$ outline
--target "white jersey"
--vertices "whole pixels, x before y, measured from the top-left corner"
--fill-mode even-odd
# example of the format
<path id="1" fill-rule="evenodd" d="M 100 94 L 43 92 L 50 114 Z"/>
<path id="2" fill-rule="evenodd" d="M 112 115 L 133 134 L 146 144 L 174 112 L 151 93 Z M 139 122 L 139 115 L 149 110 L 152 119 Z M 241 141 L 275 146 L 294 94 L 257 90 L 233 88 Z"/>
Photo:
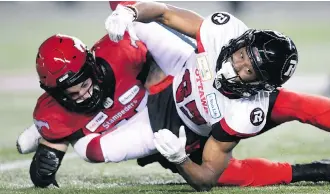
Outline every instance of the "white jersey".
<path id="1" fill-rule="evenodd" d="M 213 87 L 214 80 L 216 73 L 216 63 L 221 50 L 231 39 L 236 38 L 244 33 L 248 28 L 242 21 L 227 13 L 221 13 L 215 13 L 205 19 L 202 24 L 197 39 L 197 45 L 199 54 L 195 54 L 182 40 L 175 41 L 175 36 L 169 32 L 167 32 L 159 26 L 151 26 L 149 23 L 150 31 L 143 29 L 137 33 L 138 37 L 146 44 L 148 49 L 155 58 L 159 66 L 169 74 L 174 75 L 173 86 L 173 93 L 178 113 L 185 124 L 196 133 L 203 136 L 208 136 L 212 128 L 213 124 L 220 122 L 222 127 L 230 134 L 236 134 L 251 135 L 256 134 L 262 130 L 265 125 L 269 104 L 269 92 L 260 92 L 256 95 L 249 98 L 239 99 L 230 99 L 226 97 Z"/>
<path id="2" fill-rule="evenodd" d="M 230 134 L 244 134 L 251 135 L 260 132 L 266 123 L 266 116 L 268 111 L 269 101 L 269 92 L 260 92 L 256 95 L 249 98 L 233 99 L 229 99 L 213 87 L 216 71 L 216 64 L 222 48 L 228 44 L 230 40 L 236 38 L 244 33 L 248 28 L 242 21 L 227 13 L 215 13 L 203 20 L 197 39 L 199 53 L 190 57 L 185 66 L 177 76 L 175 76 L 173 87 L 178 110 L 180 116 L 187 125 L 195 132 L 206 137 L 209 133 L 213 124 L 220 122 L 222 127 Z M 183 92 L 179 92 L 183 86 Z"/>

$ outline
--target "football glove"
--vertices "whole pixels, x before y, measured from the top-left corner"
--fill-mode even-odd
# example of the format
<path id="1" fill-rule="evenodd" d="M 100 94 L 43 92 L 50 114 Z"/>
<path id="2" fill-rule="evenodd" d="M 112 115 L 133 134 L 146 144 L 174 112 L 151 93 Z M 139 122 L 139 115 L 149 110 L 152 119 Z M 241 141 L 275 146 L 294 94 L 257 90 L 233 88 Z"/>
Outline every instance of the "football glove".
<path id="1" fill-rule="evenodd" d="M 126 30 L 127 30 L 130 36 L 131 42 L 131 44 L 135 47 L 137 47 L 136 41 L 138 40 L 133 26 L 133 22 L 137 17 L 137 11 L 135 8 L 131 7 L 123 6 L 119 4 L 116 9 L 116 10 L 111 13 L 108 17 L 105 22 L 105 27 L 108 33 L 111 40 L 115 42 L 118 42 L 123 39 L 124 34 Z"/>
<path id="2" fill-rule="evenodd" d="M 185 150 L 186 140 L 186 136 L 184 126 L 181 126 L 179 130 L 179 137 L 178 137 L 169 130 L 167 129 L 162 129 L 157 132 L 154 133 L 154 142 L 155 146 L 160 153 L 171 162 L 176 164 L 180 164 L 184 162 L 188 157 Z"/>
<path id="3" fill-rule="evenodd" d="M 51 184 L 55 185 L 56 187 L 60 187 L 59 186 L 55 178 L 57 170 L 58 170 L 61 164 L 61 162 L 64 156 L 65 152 L 64 152 L 54 149 L 42 144 L 40 144 L 34 156 L 30 166 L 30 177 L 34 185 L 37 187 L 45 188 Z"/>
<path id="4" fill-rule="evenodd" d="M 35 125 L 36 124 L 32 124 L 29 128 L 27 128 L 21 133 L 17 139 L 16 144 L 17 149 L 20 154 L 28 154 L 36 151 L 39 144 L 39 139 L 40 141 L 41 136 L 38 130 Z"/>

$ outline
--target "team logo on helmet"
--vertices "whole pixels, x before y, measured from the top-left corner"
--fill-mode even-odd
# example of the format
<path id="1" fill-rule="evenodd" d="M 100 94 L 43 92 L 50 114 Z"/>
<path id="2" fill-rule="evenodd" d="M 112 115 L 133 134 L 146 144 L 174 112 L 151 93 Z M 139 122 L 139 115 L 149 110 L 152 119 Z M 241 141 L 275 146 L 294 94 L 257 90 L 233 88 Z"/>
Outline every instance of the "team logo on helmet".
<path id="1" fill-rule="evenodd" d="M 286 81 L 292 76 L 296 69 L 298 61 L 297 62 L 297 57 L 296 55 L 292 55 L 292 56 L 288 58 L 286 62 L 281 71 L 281 79 L 282 81 Z"/>
<path id="2" fill-rule="evenodd" d="M 62 34 L 57 34 L 58 37 L 63 37 L 72 39 L 74 41 L 74 45 L 73 46 L 83 53 L 84 53 L 86 48 L 87 48 L 85 44 L 79 39 L 73 36 L 66 35 Z"/>

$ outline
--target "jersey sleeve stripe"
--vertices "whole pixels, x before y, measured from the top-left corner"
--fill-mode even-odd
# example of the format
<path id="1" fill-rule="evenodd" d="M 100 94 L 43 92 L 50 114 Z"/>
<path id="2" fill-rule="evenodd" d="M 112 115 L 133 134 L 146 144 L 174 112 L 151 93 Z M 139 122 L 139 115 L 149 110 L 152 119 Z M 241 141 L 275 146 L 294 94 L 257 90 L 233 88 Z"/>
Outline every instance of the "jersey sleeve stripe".
<path id="1" fill-rule="evenodd" d="M 240 137 L 250 137 L 255 135 L 259 132 L 249 134 L 241 133 L 238 132 L 234 130 L 230 127 L 228 125 L 226 121 L 224 120 L 226 119 L 222 119 L 220 120 L 220 124 L 222 128 L 222 129 L 230 135 Z"/>
<path id="2" fill-rule="evenodd" d="M 201 40 L 201 34 L 200 36 L 201 28 L 202 24 L 203 26 L 204 21 L 203 21 L 200 27 L 199 28 L 199 29 L 196 35 L 197 49 L 199 54 L 200 53 L 205 52 L 205 50 Z"/>
<path id="3" fill-rule="evenodd" d="M 173 81 L 174 77 L 170 75 L 165 78 L 165 79 L 160 82 L 156 84 L 151 86 L 149 89 L 149 94 L 153 95 L 159 93 L 164 90 L 173 83 Z"/>

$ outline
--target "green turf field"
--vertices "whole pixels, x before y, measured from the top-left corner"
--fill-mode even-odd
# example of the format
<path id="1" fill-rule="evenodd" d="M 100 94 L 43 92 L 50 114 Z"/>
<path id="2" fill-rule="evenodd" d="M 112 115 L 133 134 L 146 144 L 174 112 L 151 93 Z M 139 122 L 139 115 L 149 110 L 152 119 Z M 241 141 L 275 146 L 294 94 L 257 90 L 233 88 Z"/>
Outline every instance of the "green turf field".
<path id="1" fill-rule="evenodd" d="M 0 91 L 0 121 L 1 125 L 0 146 L 0 193 L 6 194 L 15 193 L 27 194 L 32 193 L 77 193 L 82 194 L 97 193 L 147 193 L 151 194 L 170 193 L 189 193 L 193 192 L 192 188 L 185 184 L 180 176 L 173 174 L 157 165 L 150 165 L 143 168 L 139 167 L 132 161 L 116 164 L 89 164 L 76 157 L 72 150 L 65 157 L 57 176 L 61 189 L 52 187 L 46 190 L 33 188 L 28 174 L 29 164 L 32 154 L 26 155 L 19 155 L 16 150 L 15 145 L 16 138 L 24 128 L 32 124 L 32 112 L 37 99 L 40 93 L 32 91 L 24 92 L 4 92 Z M 90 46 L 97 40 L 105 34 L 103 21 L 89 21 L 66 18 L 62 20 L 49 20 L 41 17 L 34 20 L 19 22 L 21 18 L 11 21 L 13 25 L 6 26 L 1 29 L 0 48 L 0 76 L 4 77 L 13 75 L 25 77 L 35 71 L 35 57 L 39 44 L 49 36 L 56 33 L 62 33 L 76 36 Z M 310 126 L 294 122 L 279 127 L 258 137 L 242 141 L 235 150 L 234 156 L 241 159 L 249 157 L 262 157 L 277 161 L 286 161 L 294 163 L 303 162 L 309 162 L 326 158 L 330 158 L 330 134 Z M 330 44 L 330 24 L 311 20 L 300 22 L 286 20 L 261 24 L 252 20 L 245 20 L 241 18 L 249 27 L 275 29 L 288 35 L 295 41 L 299 52 L 299 66 L 296 73 L 309 74 L 319 73 L 326 74 L 330 73 L 330 67 L 327 63 Z M 330 184 L 324 183 L 306 183 L 258 188 L 246 188 L 228 187 L 214 188 L 210 193 L 231 193 L 246 194 L 263 193 L 272 194 L 276 193 L 301 194 L 313 193 L 322 194 L 330 193 Z"/>
<path id="2" fill-rule="evenodd" d="M 65 158 L 59 171 L 57 176 L 61 189 L 53 188 L 45 190 L 37 189 L 32 189 L 32 184 L 29 179 L 28 169 L 29 161 L 23 161 L 31 158 L 32 154 L 22 156 L 17 153 L 15 149 L 15 141 L 16 137 L 24 127 L 28 126 L 32 121 L 30 116 L 37 93 L 31 93 L 16 95 L 3 92 L 0 96 L 1 107 L 0 105 L 2 129 L 6 135 L 0 136 L 0 193 L 93 193 L 149 193 L 153 194 L 162 193 L 188 193 L 194 191 L 187 185 L 177 183 L 183 183 L 183 179 L 178 176 L 173 174 L 157 165 L 152 165 L 142 168 L 137 166 L 134 161 L 116 164 L 89 164 L 77 158 L 72 151 Z M 258 137 L 242 141 L 233 154 L 238 158 L 255 157 L 264 157 L 276 161 L 303 162 L 308 162 L 324 158 L 328 158 L 330 154 L 329 146 L 330 138 L 329 134 L 312 127 L 298 123 L 290 123 L 279 127 L 276 129 Z M 311 183 L 304 183 L 287 186 L 276 186 L 260 188 L 238 188 L 230 187 L 213 189 L 211 193 L 295 193 L 329 193 L 330 189 L 328 184 L 322 183 L 315 184 Z M 6 103 L 2 103 L 7 99 L 11 100 Z M 11 163 L 11 167 L 7 166 Z"/>

